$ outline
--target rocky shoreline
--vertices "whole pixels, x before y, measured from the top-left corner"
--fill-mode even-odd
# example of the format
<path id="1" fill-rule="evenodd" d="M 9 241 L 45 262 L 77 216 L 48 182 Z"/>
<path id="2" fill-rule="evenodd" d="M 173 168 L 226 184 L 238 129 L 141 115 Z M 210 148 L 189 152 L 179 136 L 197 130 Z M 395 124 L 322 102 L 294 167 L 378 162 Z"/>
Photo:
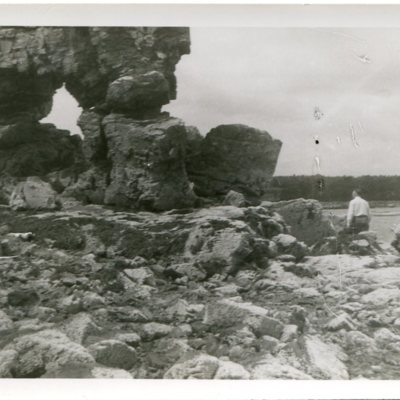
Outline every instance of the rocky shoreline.
<path id="1" fill-rule="evenodd" d="M 104 28 L 13 27 L 0 29 L 0 204 L 0 273 L 0 378 L 82 378 L 251 379 L 397 379 L 399 375 L 400 331 L 400 281 L 399 232 L 392 248 L 381 248 L 374 233 L 368 232 L 342 239 L 337 233 L 342 221 L 325 219 L 318 201 L 301 199 L 285 202 L 264 202 L 282 144 L 266 131 L 238 124 L 217 126 L 205 136 L 160 109 L 176 96 L 175 64 L 191 50 L 188 28 Z M 64 84 L 83 109 L 79 122 L 84 140 L 39 121 L 50 113 L 53 93 Z"/>
<path id="2" fill-rule="evenodd" d="M 280 216 L 266 206 L 252 207 L 216 206 L 203 209 L 160 213 L 138 212 L 118 212 L 99 206 L 74 205 L 59 211 L 16 212 L 7 207 L 1 208 L 0 305 L 0 377 L 62 377 L 206 379 L 394 379 L 398 377 L 398 352 L 400 348 L 400 257 L 394 254 L 355 255 L 341 254 L 310 256 L 308 247 L 288 233 L 288 227 Z"/>

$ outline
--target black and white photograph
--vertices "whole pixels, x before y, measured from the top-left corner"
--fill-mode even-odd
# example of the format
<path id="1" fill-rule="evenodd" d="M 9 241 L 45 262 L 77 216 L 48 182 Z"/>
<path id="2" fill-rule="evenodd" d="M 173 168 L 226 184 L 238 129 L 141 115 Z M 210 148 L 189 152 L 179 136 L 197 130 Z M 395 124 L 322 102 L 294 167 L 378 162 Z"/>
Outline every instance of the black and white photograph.
<path id="1" fill-rule="evenodd" d="M 398 380 L 400 376 L 400 26 L 222 26 L 130 24 L 58 25 L 49 20 L 49 24 L 0 24 L 0 378 L 70 378 L 188 380 Z"/>

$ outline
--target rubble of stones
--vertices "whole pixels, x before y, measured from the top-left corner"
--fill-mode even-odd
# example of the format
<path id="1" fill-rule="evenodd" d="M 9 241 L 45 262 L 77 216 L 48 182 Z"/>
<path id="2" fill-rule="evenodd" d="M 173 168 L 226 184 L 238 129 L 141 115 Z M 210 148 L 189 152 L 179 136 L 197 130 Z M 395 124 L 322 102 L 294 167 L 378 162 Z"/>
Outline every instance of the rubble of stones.
<path id="1" fill-rule="evenodd" d="M 15 211 L 5 205 L 0 211 L 0 377 L 31 378 L 46 377 L 69 378 L 264 379 L 394 379 L 399 377 L 400 333 L 400 259 L 395 250 L 360 256 L 348 254 L 311 255 L 312 248 L 290 234 L 290 228 L 275 210 L 279 203 L 241 207 L 226 205 L 187 210 L 175 210 L 161 213 L 117 211 L 97 205 L 83 205 L 71 200 L 52 210 Z M 299 211 L 304 200 L 299 200 L 294 208 Z"/>

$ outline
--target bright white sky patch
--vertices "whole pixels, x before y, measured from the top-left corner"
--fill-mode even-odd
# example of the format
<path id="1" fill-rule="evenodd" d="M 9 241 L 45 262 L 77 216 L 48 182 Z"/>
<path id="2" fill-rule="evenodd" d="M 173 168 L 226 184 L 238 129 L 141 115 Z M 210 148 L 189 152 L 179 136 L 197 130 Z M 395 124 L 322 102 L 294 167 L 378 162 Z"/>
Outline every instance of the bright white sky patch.
<path id="1" fill-rule="evenodd" d="M 77 121 L 82 111 L 77 102 L 71 94 L 63 87 L 57 90 L 53 98 L 53 106 L 51 111 L 49 115 L 40 122 L 47 123 L 52 123 L 56 125 L 58 129 L 64 129 L 68 130 L 73 134 L 81 134 L 81 130 L 77 125 Z"/>

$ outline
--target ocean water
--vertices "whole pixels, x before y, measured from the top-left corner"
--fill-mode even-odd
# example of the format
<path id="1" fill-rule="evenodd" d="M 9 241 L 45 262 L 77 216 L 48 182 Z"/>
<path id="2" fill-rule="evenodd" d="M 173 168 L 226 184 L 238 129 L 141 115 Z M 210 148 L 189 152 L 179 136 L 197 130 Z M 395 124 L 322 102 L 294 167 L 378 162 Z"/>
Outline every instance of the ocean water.
<path id="1" fill-rule="evenodd" d="M 380 208 L 371 208 L 371 217 L 370 230 L 377 232 L 378 236 L 378 240 L 382 242 L 389 243 L 394 239 L 394 235 L 393 230 L 396 225 L 400 225 L 400 207 L 382 207 Z M 325 209 L 323 214 L 327 215 L 332 214 L 340 217 L 347 215 L 347 209 Z"/>

